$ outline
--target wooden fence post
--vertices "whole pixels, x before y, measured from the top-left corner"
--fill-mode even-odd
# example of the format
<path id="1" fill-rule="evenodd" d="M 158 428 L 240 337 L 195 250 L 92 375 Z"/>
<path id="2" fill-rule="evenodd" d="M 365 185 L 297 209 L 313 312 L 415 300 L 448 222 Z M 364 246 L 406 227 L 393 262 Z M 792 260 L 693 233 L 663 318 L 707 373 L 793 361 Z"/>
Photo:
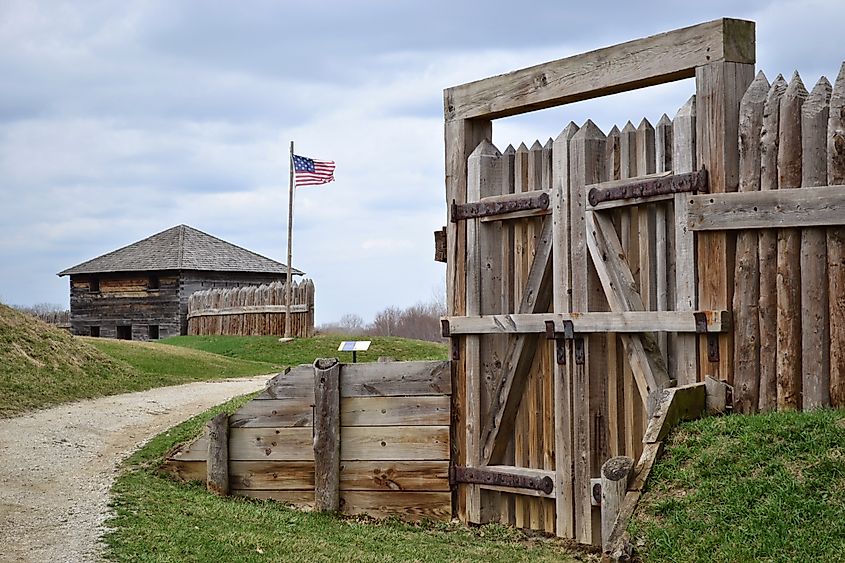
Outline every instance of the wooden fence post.
<path id="1" fill-rule="evenodd" d="M 736 334 L 735 343 L 735 404 L 738 411 L 745 413 L 756 412 L 759 394 L 759 261 L 758 257 L 759 249 L 757 232 L 752 230 L 738 232 L 735 267 L 735 287 L 733 305 L 734 325 Z M 740 176 L 739 192 L 760 191 L 760 134 L 762 127 L 764 105 L 770 85 L 764 74 L 761 70 L 741 100 L 739 123 Z"/>
<path id="2" fill-rule="evenodd" d="M 831 405 L 836 408 L 845 407 L 845 226 L 827 228 L 828 266 L 828 278 L 830 301 L 830 383 Z M 845 185 L 845 63 L 843 63 L 834 85 L 831 101 L 828 131 L 828 182 L 832 185 Z"/>
<path id="3" fill-rule="evenodd" d="M 633 459 L 626 456 L 618 456 L 610 459 L 603 464 L 601 470 L 601 532 L 603 550 L 607 551 L 610 547 L 610 538 L 622 504 L 627 492 L 629 477 L 633 467 Z"/>
<path id="4" fill-rule="evenodd" d="M 801 406 L 800 392 L 802 383 L 801 368 L 800 250 L 801 232 L 798 227 L 778 230 L 777 257 L 777 293 L 778 297 L 777 318 L 777 410 L 795 410 Z M 790 189 L 799 188 L 801 184 L 801 108 L 808 94 L 796 71 L 789 84 L 780 103 L 778 164 L 779 189 Z"/>
<path id="5" fill-rule="evenodd" d="M 802 374 L 802 406 L 804 410 L 830 406 L 830 367 L 829 358 L 830 346 L 826 232 L 824 226 L 802 229 L 800 261 L 801 280 Z M 829 106 L 832 88 L 828 80 L 823 75 L 816 84 L 802 108 L 801 128 L 802 148 L 802 187 L 827 186 L 827 129 L 829 117 Z"/>
<path id="6" fill-rule="evenodd" d="M 759 291 L 760 375 L 760 383 L 758 407 L 760 411 L 776 410 L 777 404 L 777 229 L 764 229 L 759 232 L 759 273 L 760 287 Z M 760 140 L 761 162 L 760 191 L 773 190 L 778 188 L 777 171 L 779 116 L 780 101 L 788 85 L 782 75 L 778 75 L 771 86 L 764 105 L 762 126 Z"/>
<path id="7" fill-rule="evenodd" d="M 228 449 L 229 416 L 226 412 L 216 415 L 208 424 L 208 448 L 206 461 L 207 477 L 207 490 L 217 495 L 226 496 L 229 492 L 229 477 L 228 466 L 229 460 Z"/>
<path id="8" fill-rule="evenodd" d="M 322 358 L 314 361 L 314 397 L 315 405 L 314 422 L 314 440 L 313 444 L 315 464 L 315 511 L 338 511 L 340 507 L 339 485 L 340 471 L 340 364 L 337 358 Z"/>
<path id="9" fill-rule="evenodd" d="M 740 99 L 754 78 L 754 64 L 721 61 L 708 64 L 696 68 L 696 146 L 698 166 L 705 166 L 708 172 L 710 193 L 735 192 L 738 186 L 738 123 Z M 700 233 L 698 239 L 698 279 L 699 307 L 706 309 L 727 309 L 732 302 L 735 249 L 733 234 L 724 232 Z M 709 362 L 706 351 L 707 339 L 701 339 L 701 343 L 705 348 L 701 357 L 702 377 L 707 374 L 714 375 L 719 379 L 733 383 L 733 332 L 719 334 L 719 364 Z M 748 30 L 736 28 L 734 40 L 745 42 L 748 38 L 743 34 Z"/>

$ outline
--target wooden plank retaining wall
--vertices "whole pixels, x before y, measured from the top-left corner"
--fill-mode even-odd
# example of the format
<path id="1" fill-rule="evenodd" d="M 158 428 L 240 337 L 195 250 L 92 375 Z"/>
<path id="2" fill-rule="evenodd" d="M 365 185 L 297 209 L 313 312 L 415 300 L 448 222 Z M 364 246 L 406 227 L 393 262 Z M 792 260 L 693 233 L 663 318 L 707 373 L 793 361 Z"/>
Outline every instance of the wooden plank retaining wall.
<path id="1" fill-rule="evenodd" d="M 390 362 L 365 364 L 340 364 L 339 377 L 340 454 L 339 485 L 340 511 L 350 514 L 366 514 L 376 517 L 393 516 L 413 520 L 424 518 L 447 520 L 451 517 L 451 496 L 449 482 L 450 362 Z M 280 501 L 313 509 L 315 498 L 315 444 L 314 440 L 315 372 L 311 365 L 303 365 L 271 379 L 264 392 L 229 417 L 229 485 L 232 494 Z M 207 433 L 174 455 L 166 463 L 167 470 L 186 480 L 206 480 L 208 439 Z"/>

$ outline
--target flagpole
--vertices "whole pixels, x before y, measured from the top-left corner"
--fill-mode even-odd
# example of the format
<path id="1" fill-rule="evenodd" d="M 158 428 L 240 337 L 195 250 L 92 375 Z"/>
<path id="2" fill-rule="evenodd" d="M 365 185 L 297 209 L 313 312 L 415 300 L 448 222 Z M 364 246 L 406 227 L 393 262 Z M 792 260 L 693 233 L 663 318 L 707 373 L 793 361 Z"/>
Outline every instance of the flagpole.
<path id="1" fill-rule="evenodd" d="M 285 325 L 284 338 L 291 338 L 291 312 L 292 290 L 292 233 L 293 211 L 294 185 L 294 141 L 290 141 L 289 178 L 289 202 L 288 225 L 287 254 L 286 302 Z"/>

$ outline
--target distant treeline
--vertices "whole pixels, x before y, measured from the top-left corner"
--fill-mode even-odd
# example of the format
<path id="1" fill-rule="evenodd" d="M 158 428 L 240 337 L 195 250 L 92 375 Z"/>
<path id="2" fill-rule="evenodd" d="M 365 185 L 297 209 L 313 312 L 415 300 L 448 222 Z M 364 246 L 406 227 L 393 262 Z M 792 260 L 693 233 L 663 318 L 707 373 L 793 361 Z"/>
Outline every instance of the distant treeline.
<path id="1" fill-rule="evenodd" d="M 33 316 L 47 323 L 55 325 L 65 325 L 69 324 L 70 311 L 59 304 L 47 303 L 40 303 L 30 306 L 11 305 L 12 307 L 20 311 Z"/>
<path id="2" fill-rule="evenodd" d="M 445 304 L 436 299 L 426 303 L 419 303 L 403 309 L 396 307 L 388 307 L 376 314 L 371 324 L 365 324 L 362 318 L 356 314 L 344 314 L 338 322 L 321 325 L 317 329 L 319 333 L 370 336 L 392 336 L 437 342 L 442 341 L 440 318 L 446 314 Z"/>

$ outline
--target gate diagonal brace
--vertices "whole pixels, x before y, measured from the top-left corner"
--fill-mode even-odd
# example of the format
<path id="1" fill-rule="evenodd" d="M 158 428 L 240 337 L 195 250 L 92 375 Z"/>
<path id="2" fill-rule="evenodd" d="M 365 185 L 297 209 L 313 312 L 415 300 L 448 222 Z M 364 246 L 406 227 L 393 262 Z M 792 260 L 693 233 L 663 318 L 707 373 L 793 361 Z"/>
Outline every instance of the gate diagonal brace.
<path id="1" fill-rule="evenodd" d="M 500 472 L 486 468 L 480 468 L 460 466 L 453 466 L 450 470 L 450 485 L 455 485 L 461 483 L 535 490 L 548 494 L 552 493 L 554 489 L 554 481 L 548 476 L 536 476 L 516 475 L 509 473 Z"/>
<path id="2" fill-rule="evenodd" d="M 707 316 L 705 312 L 694 312 L 695 324 L 697 334 L 703 334 L 707 336 L 708 361 L 712 363 L 718 363 L 720 360 L 718 334 L 714 332 L 709 332 L 708 329 Z"/>

